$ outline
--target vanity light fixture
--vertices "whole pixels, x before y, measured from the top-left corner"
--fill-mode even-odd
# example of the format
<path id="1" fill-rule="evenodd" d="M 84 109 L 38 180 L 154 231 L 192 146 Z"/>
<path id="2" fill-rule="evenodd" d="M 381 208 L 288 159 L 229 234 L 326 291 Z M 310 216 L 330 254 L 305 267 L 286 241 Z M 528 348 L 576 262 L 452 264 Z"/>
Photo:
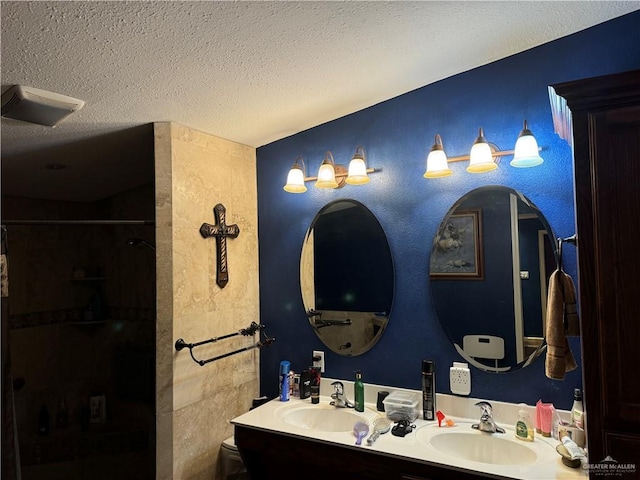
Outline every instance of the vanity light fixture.
<path id="1" fill-rule="evenodd" d="M 283 187 L 286 192 L 293 193 L 303 193 L 307 191 L 305 184 L 306 170 L 305 164 L 302 156 L 298 156 L 295 161 L 288 174 L 286 185 Z"/>
<path id="2" fill-rule="evenodd" d="M 367 172 L 365 157 L 366 157 L 364 149 L 362 146 L 358 146 L 354 155 L 349 165 L 348 171 L 348 175 L 346 178 L 346 182 L 351 185 L 361 185 L 369 183 L 370 179 Z"/>
<path id="3" fill-rule="evenodd" d="M 315 186 L 322 189 L 332 189 L 341 188 L 347 183 L 351 185 L 363 185 L 370 182 L 369 174 L 380 170 L 366 167 L 366 154 L 362 146 L 358 146 L 349 165 L 348 171 L 343 165 L 336 164 L 333 156 L 331 152 L 327 151 L 319 170 L 317 177 L 307 177 L 305 164 L 302 156 L 297 157 L 287 176 L 287 183 L 283 188 L 286 192 L 293 193 L 305 193 L 307 190 L 304 182 L 315 181 Z"/>
<path id="4" fill-rule="evenodd" d="M 527 121 L 524 120 L 523 130 L 520 133 L 515 146 L 515 151 L 513 160 L 510 163 L 511 166 L 519 168 L 525 168 L 540 165 L 543 161 L 539 154 L 539 150 L 537 142 L 531 131 L 528 128 Z"/>
<path id="5" fill-rule="evenodd" d="M 477 137 L 468 156 L 447 157 L 443 150 L 441 135 L 436 135 L 434 144 L 431 149 L 427 158 L 427 167 L 424 178 L 440 178 L 448 176 L 452 173 L 447 164 L 452 162 L 469 161 L 469 165 L 466 170 L 471 173 L 482 173 L 496 170 L 499 157 L 510 155 L 515 155 L 510 163 L 512 166 L 522 168 L 540 165 L 543 161 L 539 154 L 540 149 L 532 133 L 524 120 L 524 127 L 517 140 L 515 150 L 499 151 L 495 145 L 488 142 L 481 126 Z"/>

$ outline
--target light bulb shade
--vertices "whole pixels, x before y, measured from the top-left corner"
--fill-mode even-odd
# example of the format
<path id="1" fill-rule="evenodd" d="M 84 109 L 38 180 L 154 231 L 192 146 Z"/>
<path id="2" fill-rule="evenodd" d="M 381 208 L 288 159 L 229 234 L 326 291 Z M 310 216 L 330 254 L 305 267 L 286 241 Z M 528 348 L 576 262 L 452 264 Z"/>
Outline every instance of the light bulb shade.
<path id="1" fill-rule="evenodd" d="M 491 171 L 496 169 L 497 165 L 494 160 L 491 148 L 489 144 L 484 136 L 482 128 L 480 128 L 478 136 L 471 149 L 470 156 L 470 163 L 466 170 L 470 173 L 482 173 Z"/>
<path id="2" fill-rule="evenodd" d="M 443 178 L 451 175 L 453 171 L 449 170 L 447 157 L 443 149 L 441 138 L 438 134 L 436 136 L 435 142 L 430 151 L 427 158 L 427 163 L 426 170 L 424 174 L 424 178 Z"/>
<path id="3" fill-rule="evenodd" d="M 427 166 L 424 175 L 425 178 L 441 178 L 446 177 L 451 175 L 452 173 L 448 166 L 447 158 L 443 150 L 437 150 L 429 153 L 427 160 Z"/>
<path id="4" fill-rule="evenodd" d="M 364 151 L 362 147 L 358 147 L 348 167 L 348 175 L 345 182 L 351 185 L 361 185 L 369 183 L 370 179 L 367 173 L 367 169 L 364 157 Z"/>
<path id="5" fill-rule="evenodd" d="M 286 185 L 283 187 L 286 192 L 293 193 L 303 193 L 307 191 L 304 180 L 305 176 L 304 173 L 299 164 L 295 163 L 292 167 L 288 174 L 287 181 Z"/>
<path id="6" fill-rule="evenodd" d="M 365 163 L 363 159 L 359 159 L 353 158 L 350 163 L 348 170 L 348 175 L 346 179 L 346 182 L 351 185 L 361 185 L 369 183 L 370 179 L 367 173 L 367 169 Z"/>
<path id="7" fill-rule="evenodd" d="M 515 146 L 514 157 L 510 164 L 512 167 L 523 168 L 533 167 L 542 164 L 544 160 L 540 156 L 537 142 L 531 131 L 528 129 L 526 120 L 525 120 L 523 129 L 520 133 Z"/>
<path id="8" fill-rule="evenodd" d="M 336 180 L 335 175 L 334 162 L 330 161 L 327 155 L 322 163 L 318 172 L 317 180 L 315 186 L 319 188 L 330 189 L 334 189 L 338 187 L 338 184 Z"/>

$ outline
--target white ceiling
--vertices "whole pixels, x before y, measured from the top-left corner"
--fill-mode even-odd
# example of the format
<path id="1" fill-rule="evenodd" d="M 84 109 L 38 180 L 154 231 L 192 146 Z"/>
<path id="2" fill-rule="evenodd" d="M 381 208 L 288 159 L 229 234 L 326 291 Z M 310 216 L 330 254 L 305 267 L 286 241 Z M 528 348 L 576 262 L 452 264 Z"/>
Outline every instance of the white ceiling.
<path id="1" fill-rule="evenodd" d="M 2 167 L 17 182 L 18 175 L 29 175 L 34 182 L 42 165 L 56 160 L 50 152 L 44 156 L 39 151 L 157 121 L 172 121 L 244 144 L 257 147 L 383 101 L 428 84 L 640 9 L 640 1 L 500 1 L 496 2 L 418 1 L 369 2 L 365 1 L 185 2 L 103 2 L 2 1 L 2 91 L 15 84 L 31 86 L 85 100 L 86 106 L 54 129 L 2 118 Z M 3 181 L 4 194 L 12 187 Z M 7 170 L 13 159 L 21 161 Z"/>

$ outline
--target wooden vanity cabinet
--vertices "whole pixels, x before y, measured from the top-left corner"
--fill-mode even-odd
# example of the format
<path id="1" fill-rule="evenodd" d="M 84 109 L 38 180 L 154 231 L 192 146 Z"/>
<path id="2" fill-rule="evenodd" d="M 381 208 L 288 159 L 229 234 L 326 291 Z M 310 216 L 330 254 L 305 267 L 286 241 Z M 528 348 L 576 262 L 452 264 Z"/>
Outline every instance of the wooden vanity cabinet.
<path id="1" fill-rule="evenodd" d="M 363 480 L 467 480 L 505 477 L 487 476 L 477 473 L 457 469 L 453 466 L 446 468 L 407 459 L 401 459 L 369 451 L 364 447 L 354 449 L 282 434 L 236 425 L 235 430 L 235 441 L 251 479 L 256 480 L 288 479 L 323 480 L 340 478 Z"/>
<path id="2" fill-rule="evenodd" d="M 572 115 L 578 248 L 579 310 L 581 323 L 584 394 L 590 463 L 597 463 L 609 456 L 621 463 L 636 463 L 636 476 L 640 474 L 640 327 L 640 70 L 554 85 L 555 93 L 566 100 Z"/>

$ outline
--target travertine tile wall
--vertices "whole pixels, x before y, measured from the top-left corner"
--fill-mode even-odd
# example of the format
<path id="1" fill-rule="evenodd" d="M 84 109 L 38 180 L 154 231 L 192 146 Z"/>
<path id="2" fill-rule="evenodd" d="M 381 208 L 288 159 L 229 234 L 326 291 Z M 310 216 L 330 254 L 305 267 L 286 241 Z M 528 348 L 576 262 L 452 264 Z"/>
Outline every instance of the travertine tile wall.
<path id="1" fill-rule="evenodd" d="M 216 463 L 221 442 L 234 433 L 229 419 L 248 410 L 259 391 L 259 356 L 257 348 L 201 366 L 192 360 L 187 349 L 177 353 L 173 345 L 179 337 L 190 343 L 235 332 L 259 320 L 257 204 L 255 149 L 171 123 L 156 123 L 154 127 L 156 167 L 157 317 L 157 388 L 157 479 L 216 479 Z M 214 224 L 213 207 L 221 202 L 227 209 L 227 224 L 237 224 L 241 230 L 238 238 L 227 240 L 230 283 L 222 290 L 216 283 L 216 260 L 215 239 L 202 239 L 199 229 L 203 222 Z M 238 336 L 194 349 L 195 357 L 205 359 L 253 344 L 258 338 Z"/>

